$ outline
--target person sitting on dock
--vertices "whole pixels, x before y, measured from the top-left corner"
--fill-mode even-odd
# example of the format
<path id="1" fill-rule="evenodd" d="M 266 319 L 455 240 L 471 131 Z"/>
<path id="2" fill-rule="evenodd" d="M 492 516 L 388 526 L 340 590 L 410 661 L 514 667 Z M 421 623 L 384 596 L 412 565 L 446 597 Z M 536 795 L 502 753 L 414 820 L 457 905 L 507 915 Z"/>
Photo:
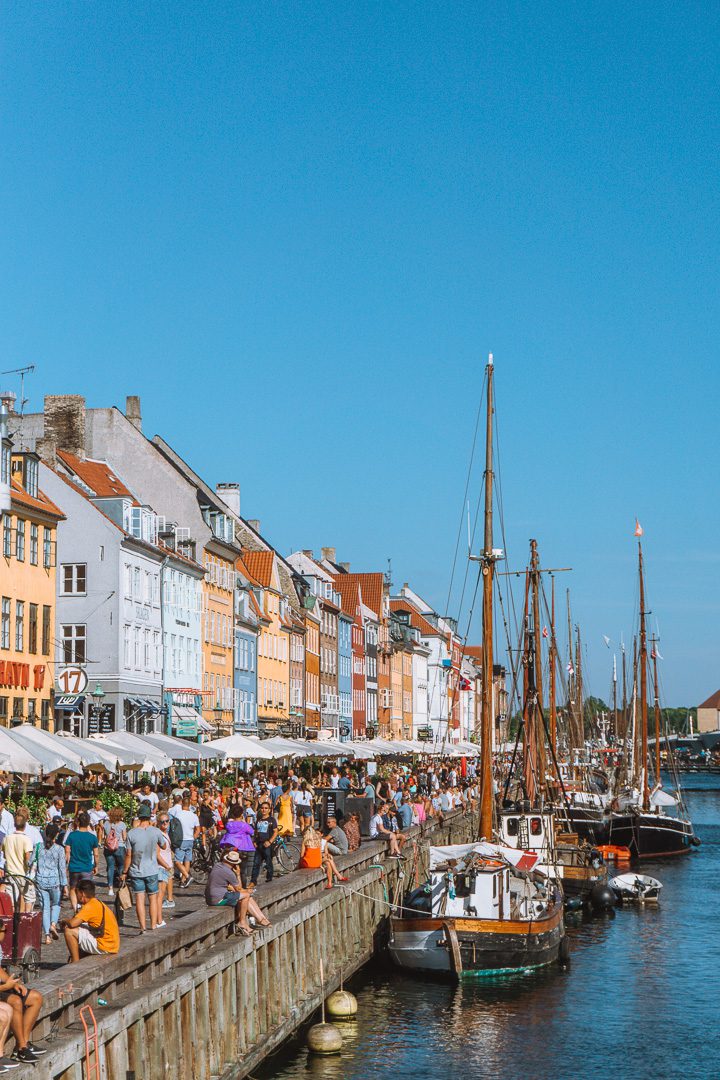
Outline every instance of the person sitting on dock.
<path id="1" fill-rule="evenodd" d="M 73 963 L 79 961 L 82 955 L 117 954 L 120 948 L 120 938 L 118 924 L 113 911 L 96 897 L 96 889 L 93 881 L 83 880 L 78 883 L 77 892 L 80 908 L 71 919 L 61 922 L 69 955 L 69 962 Z"/>
<path id="2" fill-rule="evenodd" d="M 248 914 L 254 918 L 257 926 L 266 927 L 272 925 L 253 898 L 251 889 L 247 889 L 242 885 L 238 875 L 241 862 L 241 854 L 233 848 L 226 848 L 222 855 L 221 860 L 213 865 L 210 871 L 205 891 L 205 898 L 208 906 L 230 906 L 235 908 L 234 933 L 250 937 L 253 931 L 248 922 Z"/>
<path id="3" fill-rule="evenodd" d="M 14 1063 L 33 1063 L 47 1051 L 30 1042 L 30 1036 L 43 1004 L 43 995 L 35 989 L 29 989 L 19 980 L 0 967 L 0 1000 L 11 1007 L 12 1015 L 10 1025 L 15 1041 L 15 1049 L 10 1060 Z M 5 921 L 0 921 L 0 955 L 1 953 L 6 931 Z"/>
<path id="4" fill-rule="evenodd" d="M 386 840 L 388 844 L 390 858 L 402 858 L 399 842 L 399 834 L 397 835 L 389 828 L 385 825 L 384 817 L 387 813 L 389 808 L 387 803 L 378 803 L 375 809 L 376 811 L 370 822 L 370 838 L 378 840 Z"/>

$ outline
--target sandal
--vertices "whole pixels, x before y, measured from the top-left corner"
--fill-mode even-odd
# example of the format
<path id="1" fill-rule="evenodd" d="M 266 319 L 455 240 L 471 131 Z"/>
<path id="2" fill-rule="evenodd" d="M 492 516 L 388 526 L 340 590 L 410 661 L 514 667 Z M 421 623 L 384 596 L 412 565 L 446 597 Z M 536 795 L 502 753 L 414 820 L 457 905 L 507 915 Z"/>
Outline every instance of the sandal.
<path id="1" fill-rule="evenodd" d="M 234 927 L 234 933 L 239 936 L 251 937 L 253 932 L 251 929 L 239 926 Z"/>
<path id="2" fill-rule="evenodd" d="M 50 934 L 54 940 L 59 940 L 59 933 L 55 925 L 51 925 L 50 930 Z"/>
<path id="3" fill-rule="evenodd" d="M 45 945 L 48 946 L 52 943 L 52 938 L 49 933 L 45 938 Z"/>

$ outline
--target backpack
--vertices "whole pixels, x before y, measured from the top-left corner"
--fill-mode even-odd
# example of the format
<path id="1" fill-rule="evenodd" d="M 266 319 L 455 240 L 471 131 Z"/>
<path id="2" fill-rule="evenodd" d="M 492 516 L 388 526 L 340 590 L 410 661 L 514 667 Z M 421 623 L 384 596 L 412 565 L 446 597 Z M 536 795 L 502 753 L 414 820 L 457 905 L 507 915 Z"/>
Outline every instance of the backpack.
<path id="1" fill-rule="evenodd" d="M 168 830 L 170 842 L 173 849 L 176 849 L 180 848 L 183 842 L 183 830 L 182 825 L 176 817 L 171 815 L 169 818 L 169 830 Z"/>
<path id="2" fill-rule="evenodd" d="M 115 826 L 113 825 L 107 835 L 105 842 L 105 849 L 110 852 L 114 852 L 118 849 L 119 843 Z"/>

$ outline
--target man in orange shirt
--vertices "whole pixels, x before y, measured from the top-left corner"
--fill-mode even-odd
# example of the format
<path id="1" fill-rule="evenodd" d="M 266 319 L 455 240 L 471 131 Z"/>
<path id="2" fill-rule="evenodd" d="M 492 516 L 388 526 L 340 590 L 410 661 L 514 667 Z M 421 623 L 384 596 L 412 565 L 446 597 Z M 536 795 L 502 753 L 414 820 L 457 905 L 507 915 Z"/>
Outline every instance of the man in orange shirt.
<path id="1" fill-rule="evenodd" d="M 83 878 L 77 885 L 78 900 L 81 906 L 73 918 L 63 922 L 64 935 L 69 954 L 69 962 L 77 962 L 83 955 L 106 954 L 115 954 L 119 952 L 120 942 L 119 928 L 114 913 L 95 896 L 95 883 Z"/>

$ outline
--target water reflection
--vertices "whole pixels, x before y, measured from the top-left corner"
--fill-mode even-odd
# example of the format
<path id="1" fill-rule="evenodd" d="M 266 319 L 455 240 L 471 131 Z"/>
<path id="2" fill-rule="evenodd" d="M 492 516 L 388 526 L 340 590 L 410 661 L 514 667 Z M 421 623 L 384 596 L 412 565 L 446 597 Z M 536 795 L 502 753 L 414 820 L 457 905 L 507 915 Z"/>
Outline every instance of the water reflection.
<path id="1" fill-rule="evenodd" d="M 360 1001 L 358 1020 L 342 1026 L 345 1045 L 341 1057 L 319 1058 L 307 1054 L 300 1040 L 254 1075 L 262 1079 L 293 1080 L 308 1076 L 322 1080 L 397 1080 L 399 1071 L 412 1080 L 462 1080 L 477 1077 L 570 1080 L 599 1077 L 605 1080 L 703 1080 L 720 1074 L 716 1048 L 717 1004 L 720 999 L 720 937 L 716 928 L 716 883 L 720 875 L 720 790 L 693 792 L 688 798 L 703 848 L 689 856 L 647 866 L 646 871 L 665 883 L 659 907 L 620 910 L 614 919 L 583 921 L 570 931 L 572 950 L 570 969 L 552 968 L 515 977 L 464 982 L 460 987 L 405 976 L 390 968 L 376 967 L 362 974 L 351 987 Z"/>

